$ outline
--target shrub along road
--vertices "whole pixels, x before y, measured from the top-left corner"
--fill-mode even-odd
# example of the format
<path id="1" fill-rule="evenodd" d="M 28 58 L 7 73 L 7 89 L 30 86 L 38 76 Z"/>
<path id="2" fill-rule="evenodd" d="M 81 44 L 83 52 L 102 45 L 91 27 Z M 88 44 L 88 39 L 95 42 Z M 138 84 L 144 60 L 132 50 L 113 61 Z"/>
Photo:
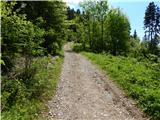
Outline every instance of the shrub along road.
<path id="1" fill-rule="evenodd" d="M 134 102 L 133 101 L 128 99 L 122 91 L 112 82 L 95 66 L 90 63 L 91 62 L 79 54 L 75 53 L 71 51 L 70 44 L 66 44 L 64 47 L 65 54 L 64 62 L 62 70 L 61 79 L 58 85 L 57 91 L 56 94 L 52 100 L 48 102 L 49 110 L 48 116 L 50 119 L 75 120 L 77 119 L 82 120 L 92 120 L 96 119 L 101 120 L 145 120 L 148 118 L 145 118 L 142 112 L 136 107 Z"/>

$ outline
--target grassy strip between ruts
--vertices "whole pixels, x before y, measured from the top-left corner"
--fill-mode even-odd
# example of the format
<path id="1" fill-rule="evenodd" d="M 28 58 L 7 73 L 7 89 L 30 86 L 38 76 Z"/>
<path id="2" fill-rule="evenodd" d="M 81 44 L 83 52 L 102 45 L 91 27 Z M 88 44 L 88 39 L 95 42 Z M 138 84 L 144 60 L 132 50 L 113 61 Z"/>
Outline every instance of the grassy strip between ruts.
<path id="1" fill-rule="evenodd" d="M 81 52 L 81 54 L 85 56 L 91 60 L 92 62 L 96 64 L 104 71 L 110 76 L 110 78 L 117 82 L 126 92 L 127 94 L 137 101 L 140 106 L 143 110 L 145 112 L 151 116 L 152 118 L 150 119 L 159 120 L 160 120 L 160 75 L 159 77 L 160 69 L 160 63 L 156 63 L 146 62 L 148 61 L 142 62 L 136 60 L 138 59 L 132 58 L 119 56 L 115 56 L 104 54 L 97 54 L 89 52 Z"/>
<path id="2" fill-rule="evenodd" d="M 41 57 L 34 59 L 33 67 L 37 68 L 36 69 L 36 74 L 35 74 L 33 79 L 30 79 L 33 81 L 27 89 L 28 90 L 24 89 L 25 87 L 18 81 L 20 80 L 15 80 L 18 82 L 14 83 L 19 86 L 18 89 L 18 91 L 16 97 L 16 101 L 13 106 L 6 111 L 3 111 L 1 115 L 3 115 L 0 117 L 4 120 L 24 120 L 35 119 L 39 119 L 41 115 L 41 111 L 46 111 L 47 109 L 45 105 L 46 101 L 50 99 L 54 94 L 56 89 L 57 83 L 59 79 L 61 71 L 61 69 L 63 61 L 63 57 L 59 57 L 55 59 L 53 57 L 49 56 L 50 57 Z M 26 96 L 31 93 L 34 95 L 32 95 L 33 97 L 29 99 Z M 10 86 L 14 86 L 12 83 Z"/>

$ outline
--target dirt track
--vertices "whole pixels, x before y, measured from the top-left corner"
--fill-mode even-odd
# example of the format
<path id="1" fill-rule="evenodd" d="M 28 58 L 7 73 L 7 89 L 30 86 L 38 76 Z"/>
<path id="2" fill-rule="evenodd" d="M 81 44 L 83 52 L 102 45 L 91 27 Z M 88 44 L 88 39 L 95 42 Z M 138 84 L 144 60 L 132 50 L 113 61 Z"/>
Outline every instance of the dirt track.
<path id="1" fill-rule="evenodd" d="M 98 70 L 96 66 L 91 64 L 91 62 L 84 57 L 79 54 L 72 52 L 70 48 L 70 44 L 68 44 L 64 46 L 65 54 L 64 62 L 62 70 L 61 79 L 59 82 L 56 94 L 52 100 L 51 101 L 50 100 L 48 105 L 49 109 L 48 118 L 54 120 L 142 120 L 146 120 L 146 118 L 141 117 L 143 116 L 141 111 L 135 107 L 134 102 L 125 97 L 125 94 L 112 82 L 99 70 Z"/>

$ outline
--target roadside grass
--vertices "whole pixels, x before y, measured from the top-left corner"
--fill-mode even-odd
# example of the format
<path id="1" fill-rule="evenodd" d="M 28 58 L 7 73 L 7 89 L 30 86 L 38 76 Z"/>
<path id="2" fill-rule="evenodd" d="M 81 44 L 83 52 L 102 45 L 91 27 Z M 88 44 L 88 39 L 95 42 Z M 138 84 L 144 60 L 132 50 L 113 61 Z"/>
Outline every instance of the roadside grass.
<path id="1" fill-rule="evenodd" d="M 2 91 L 2 107 L 4 103 L 7 107 L 8 102 L 13 104 L 12 106 L 8 105 L 11 108 L 4 108 L 1 115 L 1 119 L 6 120 L 24 120 L 39 119 L 43 112 L 47 111 L 46 102 L 48 100 L 55 94 L 55 92 L 60 75 L 63 61 L 63 57 L 57 57 L 55 60 L 53 57 L 49 56 L 47 57 L 41 57 L 35 58 L 32 66 L 36 71 L 34 77 L 27 82 L 27 84 L 24 84 L 20 79 L 14 80 L 8 80 L 12 82 L 7 82 L 7 85 L 3 86 L 5 87 L 4 91 Z M 15 94 L 14 98 L 10 98 L 9 96 L 13 96 L 12 92 L 13 93 Z M 16 89 L 16 92 L 11 90 L 13 90 Z M 9 101 L 9 100 L 13 100 L 14 101 Z"/>
<path id="2" fill-rule="evenodd" d="M 160 120 L 160 63 L 154 63 L 147 61 L 145 61 L 141 62 L 134 58 L 119 56 L 113 56 L 109 54 L 97 54 L 89 52 L 82 52 L 80 53 L 88 58 L 101 69 L 106 72 L 107 75 L 113 80 L 120 85 L 121 89 L 122 87 L 128 95 L 129 96 L 136 100 L 138 104 L 142 109 L 144 112 L 151 116 L 151 119 L 156 120 Z"/>

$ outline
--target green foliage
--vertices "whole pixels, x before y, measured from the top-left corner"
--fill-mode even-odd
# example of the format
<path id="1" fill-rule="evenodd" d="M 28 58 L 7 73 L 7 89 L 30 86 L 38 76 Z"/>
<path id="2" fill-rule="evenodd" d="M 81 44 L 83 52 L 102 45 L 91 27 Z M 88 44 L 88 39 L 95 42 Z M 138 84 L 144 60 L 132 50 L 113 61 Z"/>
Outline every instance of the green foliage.
<path id="1" fill-rule="evenodd" d="M 75 18 L 75 15 L 76 13 L 73 7 L 72 9 L 69 7 L 67 7 L 67 20 L 71 20 Z"/>
<path id="2" fill-rule="evenodd" d="M 128 46 L 129 42 L 130 26 L 129 22 L 126 16 L 118 9 L 113 9 L 112 11 L 111 9 L 106 19 L 106 39 L 108 39 L 107 45 L 110 52 L 111 53 L 114 55 L 119 55 L 125 53 L 127 50 L 128 52 L 129 44 Z"/>
<path id="3" fill-rule="evenodd" d="M 73 51 L 78 53 L 83 51 L 83 49 L 82 45 L 77 43 L 78 44 L 73 44 L 72 49 Z"/>
<path id="4" fill-rule="evenodd" d="M 4 2 L 2 9 L 2 32 L 2 60 L 4 61 L 5 65 L 2 66 L 2 73 L 7 73 L 9 69 L 10 70 L 13 65 L 14 61 L 13 60 L 16 56 L 17 53 L 21 54 L 21 55 L 26 57 L 27 58 L 25 59 L 30 58 L 33 56 L 42 54 L 42 48 L 40 47 L 40 43 L 41 45 L 43 41 L 44 30 L 39 28 L 29 21 L 26 20 L 24 16 L 20 16 L 13 12 L 12 14 L 12 11 L 14 4 L 8 4 Z"/>
<path id="5" fill-rule="evenodd" d="M 68 35 L 67 41 L 69 41 L 69 42 L 77 40 L 76 36 L 76 33 L 71 30 L 68 29 L 67 32 L 67 37 Z M 77 41 L 77 42 L 78 42 L 79 41 Z"/>
<path id="6" fill-rule="evenodd" d="M 149 51 L 150 53 L 158 55 L 157 51 L 158 47 L 158 45 L 160 42 L 160 32 L 159 34 L 160 28 L 160 8 L 153 3 L 155 2 L 150 2 L 145 12 L 144 22 L 145 34 L 146 40 L 149 41 Z"/>
<path id="7" fill-rule="evenodd" d="M 53 95 L 53 93 L 55 90 L 60 73 L 62 61 L 62 58 L 58 58 L 53 60 L 52 57 L 44 57 L 44 53 L 56 55 L 54 54 L 64 54 L 60 53 L 63 42 L 63 39 L 65 39 L 65 27 L 64 23 L 65 15 L 65 3 L 58 1 L 28 2 L 30 1 L 4 1 L 1 2 L 2 24 L 2 38 L 1 36 L 2 53 L 1 61 L 2 71 L 2 119 L 10 120 L 21 119 L 25 120 L 32 119 L 39 114 L 40 109 L 44 106 L 43 100 Z M 47 43 L 45 47 L 45 43 Z"/>
<path id="8" fill-rule="evenodd" d="M 138 40 L 138 36 L 136 39 L 133 37 L 131 37 L 129 43 L 129 49 L 127 54 L 129 55 L 127 56 L 136 57 L 143 56 L 142 51 L 142 43 L 141 45 L 139 38 Z"/>
<path id="9" fill-rule="evenodd" d="M 105 50 L 106 44 L 106 40 L 104 38 L 104 26 L 105 16 L 107 16 L 108 8 L 108 2 L 106 1 L 84 1 L 84 2 L 80 4 L 84 11 L 84 13 L 82 15 L 82 20 L 83 24 L 85 27 L 84 31 L 85 35 L 84 34 L 85 42 L 82 43 L 84 47 L 86 45 L 84 43 L 88 43 L 89 44 L 91 49 L 96 52 L 103 52 L 101 51 Z"/>
<path id="10" fill-rule="evenodd" d="M 88 1 L 81 2 L 80 5 L 82 8 L 83 12 L 79 17 L 79 21 L 75 24 L 78 24 L 76 28 L 80 30 L 79 31 L 77 30 L 76 33 L 78 37 L 75 41 L 82 44 L 84 51 L 86 45 L 89 45 L 91 50 L 94 52 L 103 52 L 110 53 L 114 55 L 123 55 L 127 56 L 128 55 L 133 57 L 142 58 L 146 58 L 147 54 L 149 53 L 154 54 L 159 56 L 160 51 L 158 46 L 159 40 L 159 34 L 160 22 L 159 20 L 160 16 L 159 11 L 160 11 L 159 7 L 152 2 L 149 5 L 146 10 L 145 15 L 144 26 L 145 24 L 145 41 L 140 42 L 139 38 L 138 38 L 136 30 L 134 31 L 134 35 L 130 37 L 130 24 L 128 19 L 126 15 L 118 8 L 119 9 L 110 8 L 107 2 L 108 1 L 96 1 L 86 0 Z M 83 36 L 84 37 L 79 37 L 79 36 Z M 81 40 L 78 39 L 80 38 Z"/>
<path id="11" fill-rule="evenodd" d="M 84 11 L 85 12 L 81 15 L 83 19 L 81 20 L 83 23 L 82 27 L 83 26 L 85 26 L 84 33 L 85 34 L 84 37 L 85 41 L 80 43 L 84 44 L 83 45 L 89 44 L 90 48 L 94 52 L 108 52 L 114 55 L 123 55 L 127 53 L 129 49 L 130 35 L 130 24 L 127 17 L 122 13 L 120 9 L 109 9 L 109 5 L 108 5 L 107 1 L 85 1 L 80 4 Z"/>
<path id="12" fill-rule="evenodd" d="M 66 18 L 66 12 L 65 7 L 66 7 L 65 3 L 59 0 L 55 0 L 57 1 L 41 1 L 37 2 L 31 1 L 18 1 L 16 7 L 15 5 L 15 9 L 19 9 L 19 14 L 26 14 L 26 19 L 34 23 L 40 27 L 45 29 L 45 35 L 44 37 L 45 39 L 42 45 L 46 50 L 45 52 L 46 56 L 48 54 L 56 55 L 59 50 L 61 49 L 63 42 L 66 36 L 65 32 L 66 30 L 65 20 Z M 21 7 L 24 3 L 25 5 L 23 8 Z"/>
<path id="13" fill-rule="evenodd" d="M 10 79 L 2 78 L 2 119 L 7 120 L 15 120 L 21 119 L 26 120 L 35 118 L 39 114 L 40 114 L 41 109 L 44 108 L 44 103 L 42 102 L 46 99 L 50 98 L 54 93 L 56 89 L 57 83 L 58 80 L 60 75 L 62 62 L 62 58 L 53 59 L 52 57 L 41 57 L 43 58 L 38 58 L 34 59 L 34 61 L 32 65 L 37 70 L 33 70 L 37 72 L 33 72 L 30 68 L 32 74 L 31 78 L 26 80 L 25 78 L 25 81 L 19 78 L 21 75 L 19 76 L 15 79 Z M 23 70 L 22 73 L 23 75 Z"/>
<path id="14" fill-rule="evenodd" d="M 47 49 L 46 47 L 48 53 L 51 53 L 49 54 L 54 55 L 58 53 L 56 52 L 60 50 L 62 45 L 60 40 L 58 38 L 57 33 L 53 30 L 55 29 L 51 29 L 47 31 L 46 30 L 45 37 L 46 41 L 45 39 L 45 45 L 47 45 Z M 54 38 L 56 39 L 53 39 Z"/>
<path id="15" fill-rule="evenodd" d="M 92 51 L 89 46 L 90 45 L 86 45 L 85 48 L 85 50 L 84 49 L 81 43 L 77 43 L 72 45 L 72 49 L 73 51 L 78 53 L 83 51 L 87 51 L 89 51 L 87 52 Z"/>
<path id="16" fill-rule="evenodd" d="M 152 116 L 152 119 L 156 120 L 160 119 L 160 90 L 157 88 L 160 88 L 160 75 L 159 77 L 160 69 L 160 63 L 153 62 L 149 61 L 139 62 L 137 59 L 128 57 L 118 56 L 117 57 L 107 54 L 98 54 L 86 52 L 82 52 L 82 54 L 86 56 L 90 59 L 102 69 L 125 90 L 127 94 L 137 101 L 138 103 L 145 112 Z M 150 58 L 155 60 L 155 56 L 151 55 L 153 56 Z"/>

